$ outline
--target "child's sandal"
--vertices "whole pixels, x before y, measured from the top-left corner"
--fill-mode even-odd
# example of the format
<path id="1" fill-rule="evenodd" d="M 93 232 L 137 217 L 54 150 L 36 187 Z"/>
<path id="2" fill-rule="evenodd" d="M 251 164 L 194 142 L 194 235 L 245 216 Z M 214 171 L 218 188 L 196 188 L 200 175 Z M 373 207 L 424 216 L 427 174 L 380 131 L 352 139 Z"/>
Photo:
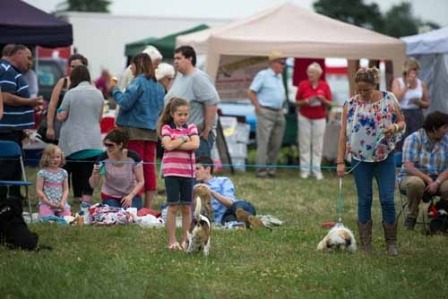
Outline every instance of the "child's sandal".
<path id="1" fill-rule="evenodd" d="M 171 251 L 180 250 L 182 250 L 182 248 L 178 242 L 175 242 L 167 246 L 167 249 Z"/>

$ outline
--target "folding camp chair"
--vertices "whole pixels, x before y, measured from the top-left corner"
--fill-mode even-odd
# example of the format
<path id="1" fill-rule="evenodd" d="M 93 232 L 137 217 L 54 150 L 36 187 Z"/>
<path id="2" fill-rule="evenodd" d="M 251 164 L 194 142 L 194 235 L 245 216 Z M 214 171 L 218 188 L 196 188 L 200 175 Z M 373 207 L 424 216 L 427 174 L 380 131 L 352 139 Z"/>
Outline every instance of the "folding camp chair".
<path id="1" fill-rule="evenodd" d="M 7 160 L 19 160 L 22 174 L 22 180 L 0 180 L 0 186 L 10 187 L 14 186 L 18 187 L 25 186 L 25 198 L 27 201 L 30 215 L 32 215 L 31 203 L 29 195 L 28 187 L 33 184 L 27 180 L 22 154 L 22 151 L 18 144 L 12 141 L 0 141 L 0 159 Z M 32 222 L 32 216 L 31 219 Z"/>

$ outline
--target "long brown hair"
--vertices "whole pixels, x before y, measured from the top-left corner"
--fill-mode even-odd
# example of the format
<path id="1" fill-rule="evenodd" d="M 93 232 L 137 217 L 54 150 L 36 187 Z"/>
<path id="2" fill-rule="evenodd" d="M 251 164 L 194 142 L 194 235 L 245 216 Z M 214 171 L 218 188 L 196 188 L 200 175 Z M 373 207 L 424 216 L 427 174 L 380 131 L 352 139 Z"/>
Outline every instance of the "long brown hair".
<path id="1" fill-rule="evenodd" d="M 174 114 L 178 107 L 183 106 L 189 106 L 189 102 L 187 100 L 180 98 L 174 97 L 169 100 L 169 101 L 166 105 L 159 119 L 157 130 L 158 133 L 161 137 L 161 132 L 163 125 L 172 123 L 173 119 L 172 114 Z"/>
<path id="2" fill-rule="evenodd" d="M 90 83 L 91 79 L 90 74 L 88 68 L 84 65 L 78 65 L 71 71 L 70 76 L 70 84 L 69 89 L 71 89 L 78 86 L 80 83 L 85 81 Z"/>
<path id="3" fill-rule="evenodd" d="M 140 53 L 132 57 L 131 64 L 132 62 L 135 66 L 136 72 L 136 76 L 143 74 L 148 80 L 151 79 L 157 82 L 155 75 L 155 71 L 150 57 L 148 54 L 144 53 Z"/>

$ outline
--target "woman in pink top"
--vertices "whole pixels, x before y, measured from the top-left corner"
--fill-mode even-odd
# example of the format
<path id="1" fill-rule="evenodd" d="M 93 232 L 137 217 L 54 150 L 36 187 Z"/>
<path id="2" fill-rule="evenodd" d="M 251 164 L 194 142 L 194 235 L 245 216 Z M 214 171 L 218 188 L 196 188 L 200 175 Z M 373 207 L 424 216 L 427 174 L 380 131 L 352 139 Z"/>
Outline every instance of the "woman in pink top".
<path id="1" fill-rule="evenodd" d="M 127 144 L 129 140 L 128 134 L 121 129 L 114 129 L 105 136 L 103 143 L 107 151 L 98 157 L 89 180 L 91 187 L 94 188 L 99 185 L 102 177 L 104 178 L 101 190 L 101 197 L 103 204 L 115 207 L 124 207 L 122 208 L 134 207 L 138 209 L 142 208 L 142 200 L 140 193 L 144 185 L 143 165 L 140 157 L 136 152 L 127 149 Z"/>
<path id="2" fill-rule="evenodd" d="M 189 105 L 186 100 L 178 98 L 173 98 L 167 103 L 159 121 L 159 133 L 162 139 L 162 145 L 164 149 L 164 153 L 162 161 L 162 172 L 165 182 L 167 193 L 167 200 L 168 208 L 166 224 L 168 235 L 168 249 L 173 250 L 182 250 L 186 243 L 187 237 L 187 233 L 191 220 L 191 214 L 190 207 L 195 174 L 195 151 L 199 146 L 199 138 L 197 128 L 194 124 L 187 125 L 187 121 L 189 117 Z M 176 215 L 179 210 L 179 206 L 182 214 L 182 248 L 177 241 L 175 231 L 176 229 Z"/>

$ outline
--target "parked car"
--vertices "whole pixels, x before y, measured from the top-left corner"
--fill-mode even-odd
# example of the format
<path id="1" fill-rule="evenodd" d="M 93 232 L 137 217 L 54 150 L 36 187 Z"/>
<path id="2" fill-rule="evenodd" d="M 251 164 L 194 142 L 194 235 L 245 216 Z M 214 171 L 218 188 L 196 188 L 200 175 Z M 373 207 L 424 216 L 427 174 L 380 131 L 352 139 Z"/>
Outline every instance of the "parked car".
<path id="1" fill-rule="evenodd" d="M 52 91 L 59 79 L 65 76 L 65 71 L 67 63 L 66 60 L 59 59 L 45 58 L 39 58 L 35 65 L 36 72 L 38 77 L 38 82 L 39 90 L 38 94 L 44 98 L 47 102 L 50 100 Z"/>

